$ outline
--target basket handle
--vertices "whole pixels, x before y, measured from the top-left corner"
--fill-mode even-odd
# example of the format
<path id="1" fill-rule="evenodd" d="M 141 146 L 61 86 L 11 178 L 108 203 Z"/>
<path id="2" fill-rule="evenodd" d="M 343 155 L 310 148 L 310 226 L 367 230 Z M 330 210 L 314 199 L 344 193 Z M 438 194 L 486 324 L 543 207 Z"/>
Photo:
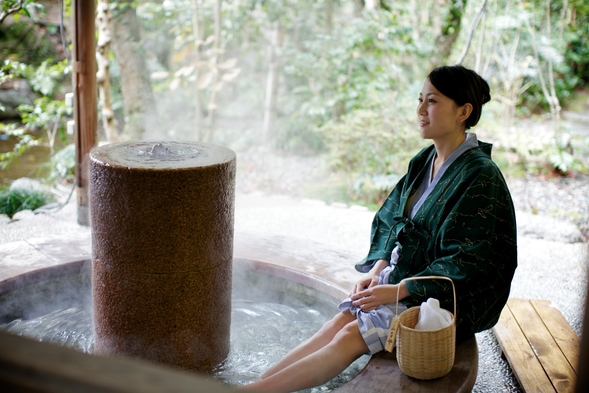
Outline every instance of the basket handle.
<path id="1" fill-rule="evenodd" d="M 456 298 L 456 293 L 455 286 L 453 282 L 450 278 L 443 276 L 419 276 L 415 277 L 412 277 L 406 278 L 402 280 L 401 281 L 397 287 L 397 294 L 396 311 L 396 315 L 398 315 L 399 292 L 400 288 L 400 284 L 406 281 L 416 280 L 431 279 L 442 279 L 450 281 L 452 285 L 453 290 L 454 302 L 454 318 L 456 318 L 457 311 Z"/>

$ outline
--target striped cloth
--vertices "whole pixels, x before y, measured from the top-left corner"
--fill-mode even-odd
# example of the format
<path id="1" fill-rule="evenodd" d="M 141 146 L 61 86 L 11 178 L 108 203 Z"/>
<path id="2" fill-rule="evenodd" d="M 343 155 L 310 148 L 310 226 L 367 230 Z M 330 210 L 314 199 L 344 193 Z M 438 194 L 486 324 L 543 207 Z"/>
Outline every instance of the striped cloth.
<path id="1" fill-rule="evenodd" d="M 359 330 L 369 350 L 368 354 L 373 355 L 384 350 L 388 334 L 389 327 L 396 310 L 396 303 L 382 305 L 375 309 L 367 312 L 363 311 L 357 306 L 352 306 L 352 300 L 348 297 L 337 306 L 341 312 L 347 310 L 357 317 Z M 381 272 L 379 278 L 379 285 L 388 283 L 388 279 L 393 266 L 387 266 Z M 407 309 L 404 304 L 399 303 L 398 308 L 399 314 Z"/>

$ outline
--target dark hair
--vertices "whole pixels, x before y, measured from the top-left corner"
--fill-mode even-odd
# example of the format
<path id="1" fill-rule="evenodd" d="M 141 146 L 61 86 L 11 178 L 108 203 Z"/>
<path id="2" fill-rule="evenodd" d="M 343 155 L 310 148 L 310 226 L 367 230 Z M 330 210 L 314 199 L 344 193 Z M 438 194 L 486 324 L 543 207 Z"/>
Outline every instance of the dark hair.
<path id="1" fill-rule="evenodd" d="M 476 125 L 480 118 L 483 105 L 491 100 L 489 84 L 475 72 L 460 65 L 442 66 L 436 68 L 427 76 L 433 86 L 444 95 L 452 99 L 460 106 L 469 103 L 473 106 L 472 112 L 465 122 L 466 130 Z"/>

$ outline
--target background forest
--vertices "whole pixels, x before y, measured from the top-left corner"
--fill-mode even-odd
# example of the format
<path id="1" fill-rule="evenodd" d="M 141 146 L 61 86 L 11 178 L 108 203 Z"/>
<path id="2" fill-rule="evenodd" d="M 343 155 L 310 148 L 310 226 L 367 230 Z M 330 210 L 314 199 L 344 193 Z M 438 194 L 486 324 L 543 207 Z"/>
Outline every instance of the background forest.
<path id="1" fill-rule="evenodd" d="M 409 158 L 430 142 L 419 139 L 415 112 L 418 94 L 428 72 L 437 65 L 460 63 L 481 73 L 490 83 L 493 97 L 476 129 L 480 139 L 494 143 L 494 158 L 508 176 L 539 175 L 571 176 L 589 171 L 589 131 L 587 126 L 589 62 L 589 3 L 583 0 L 205 0 L 144 1 L 98 0 L 96 26 L 99 93 L 99 140 L 195 140 L 223 144 L 237 151 L 240 172 L 245 179 L 256 171 L 261 176 L 277 163 L 271 157 L 295 157 L 308 168 L 297 168 L 309 181 L 305 188 L 296 190 L 302 195 L 377 205 L 405 170 Z M 72 116 L 64 95 L 71 90 L 70 57 L 71 10 L 68 1 L 0 0 L 0 81 L 4 97 L 9 90 L 17 99 L 0 99 L 0 140 L 0 161 L 4 171 L 20 166 L 27 151 L 46 158 L 38 175 L 51 181 L 71 179 L 74 161 L 67 125 Z"/>

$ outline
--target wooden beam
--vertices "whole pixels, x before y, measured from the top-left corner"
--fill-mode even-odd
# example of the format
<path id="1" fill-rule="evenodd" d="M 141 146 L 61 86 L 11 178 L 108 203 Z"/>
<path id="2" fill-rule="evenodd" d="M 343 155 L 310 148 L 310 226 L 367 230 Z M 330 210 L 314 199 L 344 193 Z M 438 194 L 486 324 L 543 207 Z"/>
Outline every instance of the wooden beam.
<path id="1" fill-rule="evenodd" d="M 230 393 L 238 390 L 213 380 L 211 377 L 158 365 L 139 360 L 89 355 L 69 348 L 46 342 L 38 342 L 34 340 L 0 331 L 0 385 L 2 392 L 37 393 L 75 393 L 79 392 L 98 393 L 158 393 L 165 392 L 188 393 Z"/>
<path id="2" fill-rule="evenodd" d="M 74 91 L 74 110 L 76 157 L 76 183 L 78 214 L 78 223 L 82 225 L 90 225 L 88 187 L 89 183 L 88 164 L 89 151 L 96 145 L 97 121 L 97 93 L 95 53 L 96 49 L 95 34 L 95 0 L 72 0 L 73 12 L 73 40 L 72 63 L 72 83 Z"/>

